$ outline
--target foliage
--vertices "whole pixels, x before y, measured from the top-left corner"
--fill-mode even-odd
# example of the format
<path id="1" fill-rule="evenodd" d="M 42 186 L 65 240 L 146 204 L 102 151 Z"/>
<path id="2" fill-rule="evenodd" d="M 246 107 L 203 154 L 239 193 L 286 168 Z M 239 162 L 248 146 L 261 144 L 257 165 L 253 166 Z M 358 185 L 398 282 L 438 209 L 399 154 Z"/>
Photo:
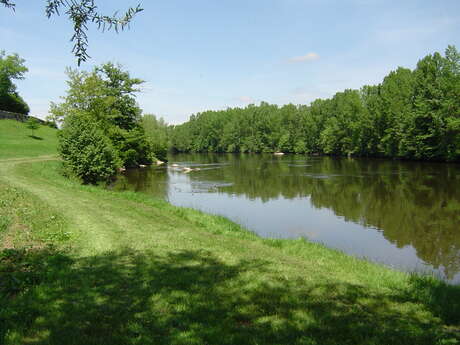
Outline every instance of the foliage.
<path id="1" fill-rule="evenodd" d="M 63 127 L 59 135 L 59 152 L 63 160 L 64 169 L 66 173 L 77 177 L 85 183 L 96 183 L 100 181 L 108 181 L 115 175 L 120 163 L 116 150 L 112 147 L 111 143 L 94 121 L 90 117 L 83 113 L 76 113 L 67 117 Z"/>
<path id="2" fill-rule="evenodd" d="M 13 80 L 20 80 L 24 79 L 24 75 L 28 70 L 24 64 L 25 60 L 21 58 L 16 54 L 8 55 L 3 51 L 0 51 L 0 110 L 1 110 L 25 114 L 29 114 L 29 107 L 22 98 L 18 94 L 16 86 L 13 82 Z"/>
<path id="3" fill-rule="evenodd" d="M 116 126 L 111 126 L 108 131 L 108 138 L 110 139 L 119 155 L 120 159 L 124 166 L 131 167 L 136 167 L 140 164 L 148 164 L 152 162 L 155 157 L 151 147 L 146 137 L 142 127 L 138 126 L 129 131 L 123 129 Z"/>
<path id="4" fill-rule="evenodd" d="M 58 128 L 57 124 L 53 121 L 47 119 L 44 121 L 44 125 L 49 127 L 51 128 L 58 129 Z"/>
<path id="5" fill-rule="evenodd" d="M 40 123 L 39 122 L 36 118 L 32 117 L 29 117 L 26 123 L 27 128 L 31 130 L 32 132 L 32 136 L 34 136 L 34 131 L 38 129 L 40 127 Z"/>
<path id="6" fill-rule="evenodd" d="M 0 110 L 3 110 L 15 113 L 24 114 L 28 114 L 30 111 L 28 104 L 24 101 L 22 97 L 15 92 L 16 93 L 6 94 L 0 95 Z"/>
<path id="7" fill-rule="evenodd" d="M 104 31 L 113 29 L 118 33 L 120 29 L 123 30 L 128 27 L 134 16 L 144 10 L 138 5 L 135 7 L 130 7 L 122 16 L 118 16 L 116 11 L 112 16 L 103 14 L 98 11 L 98 7 L 95 0 L 46 0 L 45 5 L 45 12 L 47 17 L 50 18 L 55 15 L 60 15 L 60 11 L 64 10 L 66 15 L 73 25 L 73 33 L 71 40 L 74 44 L 72 51 L 76 57 L 78 65 L 87 60 L 89 56 L 87 52 L 88 42 L 88 37 L 87 33 L 90 23 L 94 23 L 100 31 Z M 7 8 L 15 10 L 16 6 L 15 2 L 11 0 L 0 0 L 0 4 L 3 4 Z"/>
<path id="8" fill-rule="evenodd" d="M 172 128 L 170 140 L 173 150 L 187 152 L 272 152 L 280 150 L 285 152 L 384 157 L 446 161 L 460 161 L 460 55 L 454 46 L 448 46 L 444 56 L 438 53 L 427 56 L 419 61 L 414 71 L 401 67 L 387 75 L 382 82 L 375 86 L 364 86 L 359 90 L 347 90 L 337 93 L 330 99 L 313 101 L 309 106 L 289 104 L 281 107 L 263 102 L 258 106 L 250 105 L 245 108 L 231 108 L 220 111 L 208 111 L 192 115 L 188 122 Z"/>
<path id="9" fill-rule="evenodd" d="M 162 161 L 166 161 L 168 148 L 168 126 L 162 117 L 158 119 L 153 114 L 147 114 L 142 117 L 142 124 L 144 131 L 153 151 L 154 156 L 158 159 Z"/>
<path id="10" fill-rule="evenodd" d="M 16 91 L 16 86 L 12 82 L 12 80 L 20 80 L 24 79 L 24 74 L 29 70 L 24 66 L 25 59 L 20 58 L 18 54 L 6 55 L 5 51 L 0 51 L 0 93 L 12 93 Z"/>
<path id="11" fill-rule="evenodd" d="M 130 130 L 139 126 L 140 119 L 142 111 L 138 106 L 135 99 L 136 93 L 140 92 L 139 86 L 145 82 L 141 79 L 137 78 L 132 78 L 128 72 L 123 70 L 121 65 L 115 65 L 112 63 L 107 63 L 95 68 L 94 73 L 101 83 L 100 87 L 105 97 L 108 97 L 108 103 L 110 103 L 108 110 L 110 114 L 110 119 L 113 124 L 125 130 Z"/>
<path id="12" fill-rule="evenodd" d="M 67 94 L 61 104 L 51 104 L 49 121 L 66 124 L 67 120 L 75 113 L 84 115 L 96 127 L 101 131 L 102 135 L 108 139 L 122 165 L 130 167 L 151 163 L 154 155 L 152 148 L 144 132 L 141 121 L 141 110 L 137 104 L 135 94 L 139 91 L 138 86 L 144 82 L 140 79 L 131 77 L 129 72 L 122 70 L 122 66 L 107 63 L 94 68 L 92 72 L 85 72 L 69 69 L 67 72 L 69 77 Z"/>

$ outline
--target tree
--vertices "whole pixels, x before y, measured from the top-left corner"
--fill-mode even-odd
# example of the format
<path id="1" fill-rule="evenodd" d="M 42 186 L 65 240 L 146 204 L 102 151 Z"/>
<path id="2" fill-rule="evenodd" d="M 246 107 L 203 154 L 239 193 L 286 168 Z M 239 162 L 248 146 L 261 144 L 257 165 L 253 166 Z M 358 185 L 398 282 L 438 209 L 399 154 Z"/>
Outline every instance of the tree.
<path id="1" fill-rule="evenodd" d="M 117 126 L 126 130 L 131 130 L 139 124 L 142 112 L 136 102 L 136 93 L 140 92 L 139 86 L 145 82 L 141 79 L 131 77 L 128 71 L 124 71 L 121 65 L 116 65 L 112 63 L 107 63 L 95 68 L 95 73 L 102 81 L 102 87 L 105 93 L 105 95 L 113 99 L 113 103 L 108 107 L 112 114 L 111 117 L 111 121 Z"/>
<path id="2" fill-rule="evenodd" d="M 27 128 L 31 130 L 32 132 L 32 137 L 34 137 L 34 131 L 38 129 L 40 125 L 39 121 L 35 118 L 31 117 L 29 117 L 26 123 Z"/>
<path id="3" fill-rule="evenodd" d="M 68 68 L 66 72 L 69 79 L 67 82 L 68 86 L 67 95 L 63 98 L 64 102 L 60 104 L 51 103 L 50 119 L 57 123 L 61 123 L 64 119 L 71 109 L 79 109 L 90 113 L 99 121 L 109 123 L 126 130 L 130 130 L 139 124 L 142 112 L 136 102 L 136 95 L 140 90 L 137 86 L 141 85 L 144 81 L 138 78 L 132 78 L 128 72 L 123 70 L 123 66 L 110 63 L 106 63 L 100 66 L 97 66 L 90 72 L 81 71 Z"/>
<path id="4" fill-rule="evenodd" d="M 168 149 L 168 126 L 164 119 L 162 118 L 157 119 L 155 115 L 147 114 L 142 117 L 142 124 L 145 134 L 150 145 L 156 158 L 165 162 Z"/>
<path id="5" fill-rule="evenodd" d="M 449 46 L 444 57 L 439 52 L 427 56 L 418 62 L 417 67 L 414 71 L 413 103 L 411 112 L 405 122 L 404 134 L 402 138 L 402 147 L 407 156 L 418 159 L 441 160 L 458 160 L 460 156 L 460 137 L 458 127 L 460 116 L 460 57 L 455 47 Z"/>
<path id="6" fill-rule="evenodd" d="M 1 110 L 25 114 L 29 114 L 29 108 L 25 101 L 20 97 L 17 91 L 17 88 L 13 81 L 16 80 L 20 80 L 24 79 L 24 75 L 28 70 L 24 64 L 25 60 L 21 58 L 16 54 L 6 55 L 5 51 L 0 51 L 0 110 Z"/>
<path id="7" fill-rule="evenodd" d="M 45 5 L 45 15 L 49 18 L 55 15 L 60 15 L 61 11 L 65 11 L 65 14 L 72 23 L 74 32 L 70 40 L 74 43 L 72 51 L 77 59 L 78 66 L 90 57 L 87 52 L 88 42 L 88 37 L 87 33 L 90 23 L 94 23 L 98 29 L 102 31 L 114 29 L 118 33 L 120 29 L 123 30 L 128 27 L 134 16 L 144 10 L 138 5 L 135 7 L 130 7 L 123 15 L 118 16 L 116 11 L 114 15 L 106 15 L 99 12 L 95 0 L 46 0 Z M 0 0 L 0 4 L 14 11 L 16 7 L 15 0 Z"/>
<path id="8" fill-rule="evenodd" d="M 106 182 L 110 180 L 116 173 L 117 169 L 121 164 L 116 151 L 107 137 L 92 118 L 83 112 L 77 111 L 67 116 L 62 129 L 59 133 L 59 152 L 63 160 L 64 172 L 69 176 L 74 176 L 80 179 L 85 184 L 94 184 L 101 181 Z"/>
<path id="9" fill-rule="evenodd" d="M 390 72 L 379 86 L 375 109 L 374 108 L 375 127 L 378 132 L 379 138 L 379 150 L 384 156 L 391 157 L 404 157 L 405 153 L 404 142 L 403 138 L 407 128 L 407 124 L 413 109 L 414 77 L 413 71 L 400 67 L 395 71 Z"/>
<path id="10" fill-rule="evenodd" d="M 123 70 L 122 66 L 108 63 L 96 67 L 90 72 L 68 69 L 67 73 L 69 77 L 67 94 L 63 98 L 63 102 L 59 104 L 52 103 L 50 111 L 51 115 L 49 119 L 56 123 L 66 124 L 68 118 L 76 116 L 83 116 L 91 121 L 104 135 L 110 142 L 118 157 L 123 165 L 133 167 L 142 164 L 150 164 L 154 158 L 152 147 L 147 138 L 141 120 L 142 111 L 138 105 L 134 96 L 140 90 L 136 87 L 144 82 L 140 79 L 131 77 L 129 72 Z"/>

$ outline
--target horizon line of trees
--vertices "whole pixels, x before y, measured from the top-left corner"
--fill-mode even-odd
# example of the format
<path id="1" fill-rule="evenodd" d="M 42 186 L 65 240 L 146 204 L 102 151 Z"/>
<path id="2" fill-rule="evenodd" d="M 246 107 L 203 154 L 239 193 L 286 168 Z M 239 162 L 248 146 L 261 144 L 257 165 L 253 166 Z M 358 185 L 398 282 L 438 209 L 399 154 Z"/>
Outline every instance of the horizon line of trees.
<path id="1" fill-rule="evenodd" d="M 421 59 L 414 70 L 401 67 L 389 73 L 379 85 L 364 85 L 360 90 L 349 89 L 336 93 L 331 99 L 317 99 L 309 105 L 272 105 L 265 102 L 243 108 L 230 108 L 219 111 L 207 111 L 191 116 L 188 122 L 170 128 L 170 146 L 176 152 L 250 152 L 255 153 L 281 151 L 287 153 L 367 156 L 424 160 L 460 161 L 460 54 L 454 46 L 448 46 L 444 56 L 437 52 Z"/>

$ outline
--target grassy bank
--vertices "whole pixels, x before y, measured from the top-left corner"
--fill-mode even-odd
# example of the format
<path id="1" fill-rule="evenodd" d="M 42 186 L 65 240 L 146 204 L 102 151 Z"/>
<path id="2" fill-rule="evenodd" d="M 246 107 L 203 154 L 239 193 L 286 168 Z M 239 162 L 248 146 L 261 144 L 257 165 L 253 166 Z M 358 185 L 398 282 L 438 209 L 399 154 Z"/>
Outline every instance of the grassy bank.
<path id="1" fill-rule="evenodd" d="M 457 344 L 460 315 L 460 295 L 458 287 L 450 287 L 436 280 L 412 276 L 363 261 L 306 241 L 268 240 L 257 237 L 224 218 L 204 214 L 195 210 L 179 208 L 141 194 L 113 192 L 96 187 L 79 185 L 59 175 L 59 162 L 48 158 L 14 159 L 26 151 L 19 146 L 0 147 L 0 156 L 11 158 L 0 160 L 0 344 L 301 344 Z M 55 132 L 44 134 L 42 142 L 50 147 L 42 155 L 51 155 Z M 40 153 L 31 149 L 31 157 Z"/>
<path id="2" fill-rule="evenodd" d="M 20 122 L 13 120 L 0 120 L 0 159 L 23 157 L 31 157 L 47 155 L 53 155 L 57 154 L 57 132 L 55 129 L 45 126 L 40 126 L 39 129 L 34 131 L 32 136 L 32 131 L 26 127 L 25 123 Z"/>

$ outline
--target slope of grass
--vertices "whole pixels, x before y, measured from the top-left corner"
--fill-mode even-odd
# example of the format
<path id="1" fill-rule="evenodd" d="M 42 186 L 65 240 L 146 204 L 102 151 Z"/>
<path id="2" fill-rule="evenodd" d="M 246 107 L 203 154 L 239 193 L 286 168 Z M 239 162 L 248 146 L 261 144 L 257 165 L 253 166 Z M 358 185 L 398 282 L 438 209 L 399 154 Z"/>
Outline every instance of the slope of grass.
<path id="1" fill-rule="evenodd" d="M 457 344 L 460 315 L 460 289 L 429 278 L 423 278 L 394 271 L 303 240 L 263 240 L 226 219 L 179 207 L 140 194 L 114 192 L 91 186 L 82 186 L 61 176 L 58 161 L 41 161 L 37 158 L 0 161 L 0 283 L 0 344 L 276 344 Z"/>
<path id="2" fill-rule="evenodd" d="M 0 119 L 0 159 L 18 157 L 32 157 L 46 155 L 53 155 L 57 153 L 57 130 L 46 126 L 40 125 L 39 129 L 35 130 L 33 136 L 31 130 L 27 128 L 25 123 L 20 122 L 13 120 Z"/>

